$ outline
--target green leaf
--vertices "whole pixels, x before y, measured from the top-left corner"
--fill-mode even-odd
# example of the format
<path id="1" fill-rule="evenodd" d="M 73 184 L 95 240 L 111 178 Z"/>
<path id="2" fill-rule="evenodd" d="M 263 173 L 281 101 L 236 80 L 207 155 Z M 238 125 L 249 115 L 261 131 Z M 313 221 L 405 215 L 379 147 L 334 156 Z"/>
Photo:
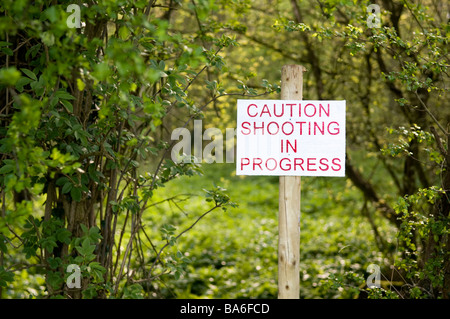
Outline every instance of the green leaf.
<path id="1" fill-rule="evenodd" d="M 93 253 L 95 249 L 95 245 L 92 245 L 90 240 L 91 239 L 87 238 L 83 241 L 82 246 L 82 248 L 85 253 L 85 255 L 91 254 Z"/>
<path id="2" fill-rule="evenodd" d="M 104 238 L 100 235 L 100 229 L 98 227 L 94 226 L 90 228 L 88 232 L 88 237 L 89 237 L 91 241 L 96 242 L 100 239 Z"/>
<path id="3" fill-rule="evenodd" d="M 55 96 L 61 99 L 68 100 L 73 100 L 75 99 L 72 95 L 65 91 L 63 91 L 59 90 L 61 91 L 56 91 L 54 95 Z"/>
<path id="4" fill-rule="evenodd" d="M 14 165 L 11 164 L 7 164 L 0 168 L 0 174 L 6 174 L 14 171 Z"/>
<path id="5" fill-rule="evenodd" d="M 77 78 L 77 86 L 79 91 L 83 91 L 86 86 L 86 84 L 79 78 Z"/>
<path id="6" fill-rule="evenodd" d="M 57 269 L 61 264 L 61 258 L 57 257 L 55 258 L 51 257 L 47 259 L 47 261 L 49 264 L 50 268 L 55 269 Z"/>
<path id="7" fill-rule="evenodd" d="M 73 187 L 70 192 L 71 194 L 72 199 L 78 202 L 80 201 L 82 196 L 82 192 L 80 188 L 74 187 Z"/>
<path id="8" fill-rule="evenodd" d="M 41 20 L 48 19 L 51 23 L 55 23 L 58 21 L 59 15 L 58 9 L 54 6 L 51 6 L 45 10 L 41 13 Z"/>
<path id="9" fill-rule="evenodd" d="M 1 234 L 0 235 L 0 251 L 4 253 L 8 252 L 7 251 L 7 246 L 5 244 L 5 236 Z"/>
<path id="10" fill-rule="evenodd" d="M 1 47 L 1 51 L 5 53 L 5 54 L 9 56 L 13 56 L 14 54 L 14 53 L 11 49 L 7 47 L 3 47 L 2 49 Z"/>
<path id="11" fill-rule="evenodd" d="M 54 45 L 55 41 L 55 36 L 52 32 L 48 31 L 46 31 L 41 33 L 40 32 L 40 36 L 42 41 L 46 46 L 50 47 Z"/>
<path id="12" fill-rule="evenodd" d="M 82 230 L 85 235 L 88 235 L 89 231 L 89 230 L 84 224 L 80 224 L 80 226 Z"/>
<path id="13" fill-rule="evenodd" d="M 106 269 L 99 263 L 94 261 L 90 263 L 89 262 L 89 266 L 90 272 L 94 278 L 95 281 L 98 282 L 103 282 L 103 275 L 106 271 Z"/>
<path id="14" fill-rule="evenodd" d="M 89 262 L 89 267 L 93 269 L 96 269 L 102 272 L 106 272 L 106 269 L 98 262 L 91 262 L 90 264 Z"/>
<path id="15" fill-rule="evenodd" d="M 89 238 L 85 238 L 83 241 L 81 246 L 77 246 L 75 247 L 79 254 L 88 259 L 93 259 L 92 256 L 95 258 L 95 256 L 91 254 L 93 253 L 95 249 L 95 245 L 92 245 L 90 240 Z"/>
<path id="16" fill-rule="evenodd" d="M 69 112 L 73 113 L 73 107 L 72 103 L 68 102 L 70 101 L 64 100 L 60 100 L 60 101 L 65 107 Z"/>
<path id="17" fill-rule="evenodd" d="M 37 44 L 33 46 L 27 51 L 25 55 L 25 59 L 28 59 L 28 57 L 30 54 L 32 58 L 34 58 L 39 50 L 41 46 L 41 43 Z"/>
<path id="18" fill-rule="evenodd" d="M 4 268 L 2 267 L 0 267 L 0 287 L 7 287 L 7 282 L 12 282 L 14 279 L 14 273 L 9 271 L 4 270 Z"/>
<path id="19" fill-rule="evenodd" d="M 71 182 L 67 182 L 66 185 L 65 183 L 62 189 L 62 193 L 65 194 L 71 191 L 73 187 L 72 183 Z"/>
<path id="20" fill-rule="evenodd" d="M 21 92 L 23 91 L 23 87 L 28 84 L 32 82 L 33 82 L 33 80 L 29 78 L 25 77 L 21 77 L 17 82 L 15 86 L 18 91 Z"/>
<path id="21" fill-rule="evenodd" d="M 90 178 L 96 182 L 98 183 L 99 182 L 99 178 L 98 178 L 96 169 L 95 169 L 94 165 L 90 165 L 88 168 L 88 173 Z"/>
<path id="22" fill-rule="evenodd" d="M 86 289 L 82 291 L 82 295 L 84 299 L 90 299 L 94 298 L 98 295 L 96 289 L 96 285 L 92 285 L 91 283 Z"/>
<path id="23" fill-rule="evenodd" d="M 58 229 L 56 235 L 57 240 L 63 243 L 69 244 L 70 242 L 70 240 L 71 232 L 64 228 L 60 228 L 62 229 Z"/>
<path id="24" fill-rule="evenodd" d="M 14 67 L 10 67 L 8 68 L 4 68 L 0 69 L 0 85 L 8 85 L 14 86 L 20 78 L 21 76 L 20 72 Z"/>
<path id="25" fill-rule="evenodd" d="M 56 182 L 56 184 L 57 186 L 61 186 L 67 183 L 68 181 L 69 183 L 69 179 L 65 176 L 63 176 L 59 178 L 58 179 Z"/>
<path id="26" fill-rule="evenodd" d="M 79 246 L 76 247 L 79 253 L 84 256 L 92 255 L 95 249 L 95 245 L 93 245 L 92 246 L 91 241 L 88 237 L 83 240 L 83 244 L 82 242 L 81 247 Z"/>
<path id="27" fill-rule="evenodd" d="M 37 81 L 38 80 L 35 74 L 31 71 L 27 69 L 23 68 L 21 68 L 21 71 L 25 73 L 28 77 L 35 81 Z"/>
<path id="28" fill-rule="evenodd" d="M 55 240 L 54 236 L 49 236 L 51 237 L 45 238 L 41 241 L 41 246 L 50 253 L 52 253 L 54 248 L 55 248 L 58 246 Z"/>
<path id="29" fill-rule="evenodd" d="M 124 25 L 120 27 L 118 33 L 120 39 L 125 40 L 129 37 L 130 33 L 129 29 Z"/>
<path id="30" fill-rule="evenodd" d="M 64 280 L 59 272 L 49 272 L 46 279 L 47 283 L 53 288 L 56 289 L 60 288 L 64 281 Z"/>

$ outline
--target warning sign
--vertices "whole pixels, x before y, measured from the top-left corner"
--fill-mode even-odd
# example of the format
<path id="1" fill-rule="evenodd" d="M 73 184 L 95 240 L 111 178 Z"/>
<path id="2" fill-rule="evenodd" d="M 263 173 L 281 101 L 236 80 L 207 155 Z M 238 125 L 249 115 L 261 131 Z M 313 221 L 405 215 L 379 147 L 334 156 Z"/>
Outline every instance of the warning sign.
<path id="1" fill-rule="evenodd" d="M 345 176 L 345 125 L 346 101 L 340 101 L 250 100 L 238 100 L 237 107 L 237 144 L 236 171 L 237 175 L 267 175 L 290 176 Z"/>

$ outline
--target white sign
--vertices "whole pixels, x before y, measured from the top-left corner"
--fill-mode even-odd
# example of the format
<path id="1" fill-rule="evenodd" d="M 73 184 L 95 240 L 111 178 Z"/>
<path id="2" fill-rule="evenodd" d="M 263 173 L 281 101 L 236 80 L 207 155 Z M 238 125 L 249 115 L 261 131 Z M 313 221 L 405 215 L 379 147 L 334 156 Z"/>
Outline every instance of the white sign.
<path id="1" fill-rule="evenodd" d="M 236 174 L 241 175 L 311 176 L 345 176 L 345 123 L 346 101 L 270 100 L 238 100 L 237 107 L 237 139 Z"/>

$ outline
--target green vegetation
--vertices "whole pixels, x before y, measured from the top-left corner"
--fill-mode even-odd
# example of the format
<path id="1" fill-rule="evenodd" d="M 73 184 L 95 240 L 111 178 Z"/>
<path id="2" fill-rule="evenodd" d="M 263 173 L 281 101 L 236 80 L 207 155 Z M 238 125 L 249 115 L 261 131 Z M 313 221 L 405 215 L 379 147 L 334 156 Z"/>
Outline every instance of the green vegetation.
<path id="1" fill-rule="evenodd" d="M 433 0 L 376 1 L 380 8 L 380 26 L 368 23 L 373 14 L 366 8 L 375 1 L 323 0 L 232 1 L 218 0 L 102 0 L 79 3 L 79 28 L 76 11 L 67 10 L 72 0 L 2 0 L 0 10 L 0 298 L 276 298 L 278 179 L 266 177 L 236 177 L 233 164 L 175 163 L 171 158 L 171 132 L 178 127 L 193 129 L 193 120 L 202 119 L 204 128 L 236 127 L 236 98 L 280 98 L 280 68 L 286 64 L 304 64 L 304 100 L 347 100 L 347 147 L 346 178 L 302 178 L 301 261 L 301 297 L 306 298 L 450 298 L 450 140 L 448 14 L 444 2 Z M 369 289 L 366 284 L 371 263 L 381 268 L 381 288 Z M 81 276 L 80 287 L 68 287 L 74 275 L 66 270 L 76 266 Z"/>
<path id="2" fill-rule="evenodd" d="M 181 194 L 186 191 L 185 185 L 190 184 L 189 192 L 196 195 L 187 200 L 185 196 L 162 203 L 155 209 L 161 214 L 152 214 L 151 224 L 159 225 L 167 222 L 180 230 L 187 227 L 206 204 L 201 195 L 203 189 L 209 187 L 214 180 L 226 189 L 231 198 L 240 199 L 239 207 L 213 213 L 186 235 L 174 249 L 184 253 L 190 260 L 181 278 L 177 280 L 170 276 L 161 277 L 165 284 L 160 292 L 163 297 L 176 298 L 199 298 L 203 297 L 224 298 L 277 298 L 277 253 L 278 178 L 233 176 L 235 164 L 204 164 L 205 175 L 179 179 L 171 183 L 155 195 L 155 200 L 161 202 L 166 194 Z M 365 289 L 366 267 L 372 263 L 383 264 L 384 260 L 374 244 L 370 227 L 359 212 L 361 208 L 347 205 L 350 202 L 360 200 L 360 193 L 343 179 L 303 177 L 302 186 L 301 253 L 301 298 L 355 298 Z"/>

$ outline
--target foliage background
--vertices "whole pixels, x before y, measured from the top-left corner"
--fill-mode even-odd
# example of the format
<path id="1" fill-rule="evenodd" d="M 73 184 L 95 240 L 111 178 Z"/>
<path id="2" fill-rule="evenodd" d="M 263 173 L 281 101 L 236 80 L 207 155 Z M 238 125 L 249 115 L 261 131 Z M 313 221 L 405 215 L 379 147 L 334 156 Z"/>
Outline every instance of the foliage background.
<path id="1" fill-rule="evenodd" d="M 171 131 L 178 126 L 193 129 L 193 119 L 202 119 L 204 127 L 235 127 L 236 98 L 278 98 L 281 65 L 295 63 L 305 65 L 304 99 L 347 99 L 347 179 L 302 177 L 301 262 L 301 298 L 449 298 L 450 288 L 449 216 L 450 206 L 448 74 L 448 6 L 439 1 L 350 1 L 346 0 L 300 1 L 117 0 L 80 2 L 82 28 L 68 29 L 66 8 L 72 1 L 5 1 L 0 6 L 0 99 L 1 143 L 0 294 L 1 298 L 276 298 L 278 179 L 267 177 L 235 177 L 233 164 L 176 164 L 170 160 Z M 69 289 L 66 284 L 68 264 L 80 264 L 83 277 L 81 289 Z M 382 288 L 366 289 L 369 263 L 381 266 Z M 381 28 L 369 28 L 367 6 L 373 2 L 381 6 Z"/>

